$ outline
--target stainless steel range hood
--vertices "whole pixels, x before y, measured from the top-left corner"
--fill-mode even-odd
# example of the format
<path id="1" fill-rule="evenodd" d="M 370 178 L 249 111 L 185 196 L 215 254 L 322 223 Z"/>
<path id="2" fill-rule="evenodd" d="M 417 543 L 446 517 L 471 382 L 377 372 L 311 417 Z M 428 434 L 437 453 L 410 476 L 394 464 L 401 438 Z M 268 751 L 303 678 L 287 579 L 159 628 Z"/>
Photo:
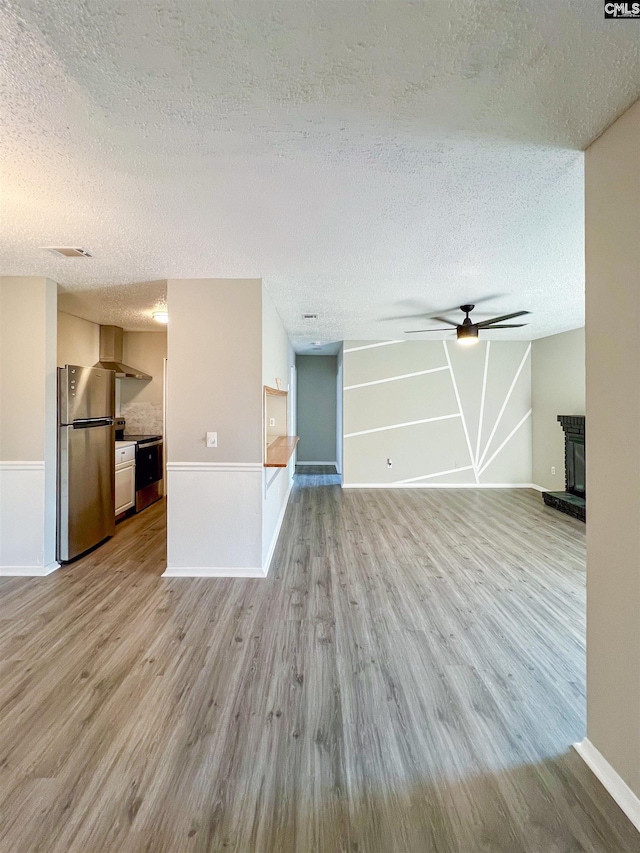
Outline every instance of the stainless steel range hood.
<path id="1" fill-rule="evenodd" d="M 144 372 L 125 364 L 123 360 L 123 328 L 110 325 L 100 325 L 100 361 L 94 366 L 116 371 L 116 378 L 132 378 L 142 380 L 149 380 L 153 378 Z"/>

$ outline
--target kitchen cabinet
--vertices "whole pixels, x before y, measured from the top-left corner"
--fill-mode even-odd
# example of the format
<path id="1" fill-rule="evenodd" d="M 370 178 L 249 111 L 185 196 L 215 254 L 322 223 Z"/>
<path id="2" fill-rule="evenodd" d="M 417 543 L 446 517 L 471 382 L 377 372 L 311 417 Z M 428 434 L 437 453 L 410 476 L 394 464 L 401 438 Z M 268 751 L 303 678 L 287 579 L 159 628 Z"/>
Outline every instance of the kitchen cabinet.
<path id="1" fill-rule="evenodd" d="M 115 459 L 115 515 L 117 516 L 135 506 L 135 443 L 124 447 L 116 446 Z"/>

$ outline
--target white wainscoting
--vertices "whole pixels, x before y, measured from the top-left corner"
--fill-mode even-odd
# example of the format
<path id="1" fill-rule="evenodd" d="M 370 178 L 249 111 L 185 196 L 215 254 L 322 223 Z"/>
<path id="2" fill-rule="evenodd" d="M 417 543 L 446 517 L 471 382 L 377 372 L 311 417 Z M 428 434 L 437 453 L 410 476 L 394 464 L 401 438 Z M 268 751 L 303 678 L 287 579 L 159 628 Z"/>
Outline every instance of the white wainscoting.
<path id="1" fill-rule="evenodd" d="M 262 510 L 263 466 L 259 463 L 171 463 L 167 463 L 168 490 L 168 567 L 163 576 L 170 577 L 264 577 L 266 573 L 262 561 Z"/>
<path id="2" fill-rule="evenodd" d="M 277 489 L 276 495 L 267 486 L 266 473 L 265 476 L 265 499 L 263 509 L 263 559 L 264 577 L 268 574 L 286 511 L 293 484 L 292 474 L 289 467 L 282 469 L 277 469 L 280 473 L 279 478 L 271 482 L 271 486 L 276 485 Z M 265 469 L 265 473 L 274 470 L 272 469 Z"/>
<path id="3" fill-rule="evenodd" d="M 0 576 L 45 576 L 60 567 L 56 562 L 44 564 L 45 518 L 45 461 L 0 461 Z"/>

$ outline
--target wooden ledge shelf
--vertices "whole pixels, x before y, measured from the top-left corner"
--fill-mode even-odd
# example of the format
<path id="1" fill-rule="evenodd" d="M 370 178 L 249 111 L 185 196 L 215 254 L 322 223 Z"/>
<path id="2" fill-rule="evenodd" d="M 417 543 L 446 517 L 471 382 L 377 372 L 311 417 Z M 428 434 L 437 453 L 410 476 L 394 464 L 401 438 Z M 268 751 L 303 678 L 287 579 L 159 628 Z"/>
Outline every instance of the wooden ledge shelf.
<path id="1" fill-rule="evenodd" d="M 264 467 L 273 468 L 282 468 L 286 467 L 295 450 L 300 437 L 294 436 L 278 436 L 266 449 L 266 459 L 264 463 Z"/>

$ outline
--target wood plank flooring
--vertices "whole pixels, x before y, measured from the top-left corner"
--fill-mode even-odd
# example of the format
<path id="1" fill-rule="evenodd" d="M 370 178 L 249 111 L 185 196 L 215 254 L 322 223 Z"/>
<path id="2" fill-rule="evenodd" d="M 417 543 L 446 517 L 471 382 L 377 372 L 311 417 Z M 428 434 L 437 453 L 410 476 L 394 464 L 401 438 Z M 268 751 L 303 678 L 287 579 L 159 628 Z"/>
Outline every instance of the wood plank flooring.
<path id="1" fill-rule="evenodd" d="M 342 491 L 332 477 L 298 476 L 268 579 L 160 579 L 164 564 L 164 508 L 161 503 L 119 525 L 115 538 L 82 560 L 42 579 L 0 579 L 0 852 L 5 853 L 495 853 L 626 853 L 640 850 L 639 836 L 569 745 L 584 736 L 584 524 L 544 507 L 538 493 L 519 490 L 473 491 Z"/>

